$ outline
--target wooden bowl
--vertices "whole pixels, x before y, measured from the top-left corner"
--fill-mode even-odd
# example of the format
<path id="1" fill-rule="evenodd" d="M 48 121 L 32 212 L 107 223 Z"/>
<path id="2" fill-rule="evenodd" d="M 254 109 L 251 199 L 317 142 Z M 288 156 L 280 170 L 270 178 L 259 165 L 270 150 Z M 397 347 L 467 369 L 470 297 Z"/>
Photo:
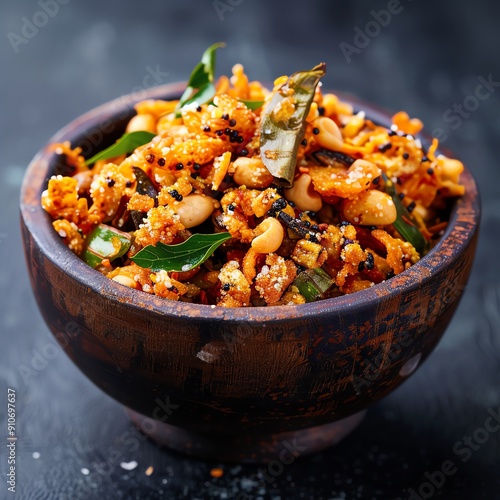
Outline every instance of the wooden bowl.
<path id="1" fill-rule="evenodd" d="M 461 176 L 467 194 L 456 202 L 446 234 L 420 262 L 390 280 L 354 294 L 292 307 L 269 307 L 226 309 L 171 301 L 128 288 L 106 278 L 75 256 L 52 228 L 50 216 L 41 208 L 40 197 L 51 174 L 62 173 L 56 155 L 46 147 L 35 156 L 25 175 L 21 196 L 22 230 L 26 260 L 35 297 L 45 321 L 70 358 L 98 387 L 127 407 L 135 424 L 161 444 L 195 455 L 230 460 L 267 460 L 282 453 L 307 454 L 338 441 L 358 423 L 365 409 L 400 385 L 429 355 L 445 331 L 460 300 L 473 263 L 480 218 L 480 201 L 475 181 L 467 169 Z M 183 83 L 150 89 L 146 95 L 122 97 L 81 116 L 56 134 L 50 142 L 69 141 L 89 155 L 109 145 L 123 133 L 127 121 L 133 114 L 132 104 L 140 98 L 177 98 L 183 90 Z M 353 102 L 377 123 L 389 124 L 389 118 L 369 106 Z"/>

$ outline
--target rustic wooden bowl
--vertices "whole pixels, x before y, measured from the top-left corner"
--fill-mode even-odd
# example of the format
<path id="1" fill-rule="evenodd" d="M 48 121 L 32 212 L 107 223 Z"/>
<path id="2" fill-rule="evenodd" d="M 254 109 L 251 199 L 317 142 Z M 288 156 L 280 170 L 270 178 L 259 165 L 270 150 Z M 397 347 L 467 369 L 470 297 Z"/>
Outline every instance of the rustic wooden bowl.
<path id="1" fill-rule="evenodd" d="M 480 203 L 476 183 L 467 169 L 461 177 L 467 193 L 454 207 L 449 227 L 437 246 L 416 265 L 386 282 L 348 296 L 290 307 L 225 309 L 165 300 L 121 285 L 101 275 L 74 255 L 61 241 L 39 201 L 50 176 L 61 171 L 56 155 L 46 148 L 37 154 L 26 172 L 21 195 L 22 232 L 28 269 L 35 296 L 45 321 L 74 363 L 100 388 L 127 407 L 134 423 L 159 443 L 194 455 L 230 460 L 266 460 L 310 453 L 336 442 L 357 425 L 367 407 L 399 386 L 433 350 L 449 323 L 465 287 L 473 263 L 480 217 Z M 184 85 L 175 83 L 147 91 L 147 95 L 130 95 L 104 105 L 74 120 L 49 142 L 70 141 L 73 146 L 80 145 L 88 155 L 113 143 L 123 132 L 135 101 L 145 98 L 173 98 L 179 96 Z M 390 118 L 363 104 L 363 108 L 374 121 L 387 124 Z"/>

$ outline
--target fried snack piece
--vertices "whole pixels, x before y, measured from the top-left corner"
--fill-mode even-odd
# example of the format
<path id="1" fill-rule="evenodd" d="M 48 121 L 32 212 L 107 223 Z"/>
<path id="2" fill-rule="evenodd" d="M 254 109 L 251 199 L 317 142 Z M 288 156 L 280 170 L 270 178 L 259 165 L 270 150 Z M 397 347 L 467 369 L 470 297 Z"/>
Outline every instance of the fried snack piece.
<path id="1" fill-rule="evenodd" d="M 219 278 L 221 285 L 220 298 L 217 305 L 223 307 L 233 307 L 250 306 L 250 301 L 251 289 L 250 284 L 240 269 L 239 262 L 232 260 L 223 265 L 219 274 Z"/>
<path id="2" fill-rule="evenodd" d="M 113 163 L 108 163 L 102 167 L 100 173 L 94 177 L 90 187 L 90 195 L 93 201 L 89 211 L 90 213 L 98 215 L 101 221 L 107 221 L 112 219 L 116 214 L 123 196 L 128 195 L 132 195 L 133 192 L 130 187 L 136 179 L 131 168 L 127 165 L 122 164 L 118 166 Z"/>
<path id="3" fill-rule="evenodd" d="M 143 195 L 136 192 L 131 197 L 127 204 L 127 209 L 130 211 L 134 211 L 147 212 L 154 207 L 154 199 L 147 195 Z"/>
<path id="4" fill-rule="evenodd" d="M 266 258 L 265 264 L 255 279 L 255 288 L 268 305 L 278 302 L 283 294 L 296 277 L 297 269 L 293 262 L 273 253 L 269 253 Z"/>
<path id="5" fill-rule="evenodd" d="M 401 111 L 392 116 L 392 122 L 396 125 L 398 129 L 402 131 L 406 134 L 410 134 L 414 135 L 420 132 L 423 128 L 423 124 L 420 120 L 416 118 L 410 119 L 409 115 L 405 111 Z"/>
<path id="6" fill-rule="evenodd" d="M 246 253 L 243 259 L 242 264 L 243 272 L 245 276 L 249 283 L 251 283 L 257 274 L 257 259 L 263 255 L 258 253 L 251 247 Z"/>
<path id="7" fill-rule="evenodd" d="M 172 184 L 166 184 L 162 187 L 158 196 L 158 203 L 161 205 L 165 205 L 172 204 L 176 201 L 178 201 L 192 192 L 193 188 L 191 181 L 192 179 L 188 170 L 183 170 L 176 174 L 176 181 Z"/>
<path id="8" fill-rule="evenodd" d="M 218 137 L 209 137 L 205 135 L 187 133 L 186 127 L 182 126 L 176 128 L 170 127 L 151 142 L 138 148 L 122 162 L 121 166 L 136 166 L 141 168 L 149 175 L 153 168 L 159 168 L 175 171 L 179 164 L 193 173 L 197 172 L 201 165 L 213 162 L 214 157 L 219 156 L 232 149 L 232 144 Z"/>
<path id="9" fill-rule="evenodd" d="M 134 107 L 138 114 L 149 114 L 155 117 L 156 121 L 162 116 L 174 112 L 178 102 L 177 100 L 170 101 L 149 99 L 138 102 Z"/>
<path id="10" fill-rule="evenodd" d="M 82 253 L 84 246 L 84 241 L 83 237 L 80 233 L 76 224 L 65 219 L 61 219 L 59 220 L 55 220 L 52 224 L 57 233 L 62 237 L 69 248 L 71 250 L 76 254 L 79 255 Z"/>
<path id="11" fill-rule="evenodd" d="M 42 207 L 54 218 L 64 218 L 71 219 L 74 217 L 78 201 L 78 184 L 76 179 L 69 177 L 65 177 L 58 175 L 51 178 L 48 183 L 48 188 L 42 194 Z"/>
<path id="12" fill-rule="evenodd" d="M 330 166 L 324 167 L 310 166 L 309 171 L 315 190 L 321 195 L 328 198 L 332 197 L 351 198 L 370 188 L 373 180 L 381 175 L 381 170 L 373 163 L 363 160 L 356 160 L 349 168 Z"/>
<path id="13" fill-rule="evenodd" d="M 106 273 L 107 277 L 132 288 L 139 289 L 148 293 L 153 293 L 153 289 L 152 287 L 153 283 L 151 279 L 151 272 L 148 268 L 143 268 L 132 262 L 131 264 L 116 268 Z"/>
<path id="14" fill-rule="evenodd" d="M 59 175 L 51 178 L 48 183 L 48 188 L 42 194 L 41 200 L 42 206 L 54 219 L 64 219 L 71 223 L 75 224 L 85 235 L 97 224 L 101 221 L 101 217 L 97 214 L 88 211 L 87 198 L 78 198 L 78 184 L 77 179 L 70 177 L 63 177 Z"/>
<path id="15" fill-rule="evenodd" d="M 188 286 L 174 279 L 165 271 L 161 270 L 151 276 L 151 279 L 154 284 L 153 289 L 154 294 L 170 300 L 179 300 L 180 297 L 186 294 L 188 290 Z"/>
<path id="16" fill-rule="evenodd" d="M 226 94 L 215 95 L 213 100 L 215 106 L 205 105 L 199 107 L 187 106 L 183 109 L 182 116 L 184 124 L 189 132 L 193 134 L 205 136 L 206 138 L 217 139 L 224 142 L 227 147 L 226 151 L 234 151 L 243 143 L 247 142 L 252 139 L 256 131 L 256 115 L 245 104 Z M 221 153 L 211 156 L 219 156 Z"/>
<path id="17" fill-rule="evenodd" d="M 343 287 L 347 277 L 358 273 L 359 264 L 366 260 L 366 253 L 356 241 L 351 243 L 345 244 L 340 257 L 343 262 L 343 266 L 336 276 L 335 281 L 336 285 L 343 291 Z"/>
<path id="18" fill-rule="evenodd" d="M 310 269 L 318 267 L 321 267 L 328 257 L 328 252 L 322 245 L 305 239 L 300 239 L 296 244 L 291 256 L 292 260 L 297 264 Z"/>
<path id="19" fill-rule="evenodd" d="M 414 247 L 409 243 L 398 238 L 394 238 L 384 230 L 377 229 L 371 232 L 372 236 L 383 244 L 387 251 L 386 263 L 390 266 L 395 274 L 399 274 L 406 268 L 405 263 L 416 263 L 420 258 Z"/>
<path id="20" fill-rule="evenodd" d="M 166 244 L 170 244 L 174 241 L 178 234 L 184 227 L 180 221 L 180 217 L 175 213 L 171 207 L 167 206 L 159 206 L 149 210 L 143 224 L 140 227 L 135 233 L 135 237 L 133 245 L 134 254 L 142 247 L 149 245 L 155 245 L 158 241 Z"/>

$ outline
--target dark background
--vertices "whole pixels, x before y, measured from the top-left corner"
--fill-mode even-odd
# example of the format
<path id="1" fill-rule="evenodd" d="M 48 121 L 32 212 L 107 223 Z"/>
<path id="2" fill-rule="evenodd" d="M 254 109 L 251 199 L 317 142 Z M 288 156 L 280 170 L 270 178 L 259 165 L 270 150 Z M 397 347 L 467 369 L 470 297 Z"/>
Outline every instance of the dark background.
<path id="1" fill-rule="evenodd" d="M 409 498 L 411 487 L 417 491 L 446 460 L 452 460 L 457 470 L 441 487 L 430 485 L 420 490 L 424 498 L 500 499 L 500 431 L 480 434 L 489 412 L 500 410 L 500 295 L 499 262 L 500 174 L 497 149 L 500 132 L 499 87 L 493 86 L 489 96 L 459 121 L 452 106 L 471 102 L 480 77 L 500 82 L 499 33 L 500 4 L 492 1 L 432 2 L 401 0 L 398 14 L 347 61 L 339 45 L 343 42 L 354 45 L 355 27 L 362 29 L 374 18 L 370 11 L 386 9 L 395 2 L 277 1 L 244 0 L 135 2 L 66 0 L 53 17 L 40 16 L 41 4 L 34 1 L 0 0 L 0 161 L 0 326 L 0 436 L 6 436 L 7 386 L 17 390 L 17 494 L 9 493 L 3 478 L 6 471 L 5 444 L 0 445 L 0 498 L 43 499 L 115 498 L 140 499 L 170 498 L 369 499 Z M 31 158 L 59 128 L 89 109 L 111 99 L 152 85 L 155 81 L 143 79 L 153 68 L 162 84 L 186 79 L 205 48 L 216 40 L 228 42 L 218 55 L 218 74 L 227 73 L 235 62 L 243 63 L 251 79 L 269 80 L 326 61 L 328 69 L 324 87 L 349 92 L 394 112 L 403 109 L 425 121 L 427 132 L 446 136 L 444 144 L 475 173 L 483 198 L 482 230 L 475 267 L 460 308 L 437 350 L 408 382 L 370 410 L 360 428 L 337 447 L 286 466 L 273 483 L 265 479 L 265 468 L 201 462 L 159 449 L 136 433 L 118 404 L 92 385 L 56 346 L 36 309 L 25 270 L 18 227 L 18 196 L 23 174 Z M 456 443 L 473 434 L 485 440 L 465 460 L 454 452 Z M 44 25 L 20 43 L 24 19 Z M 224 468 L 224 477 L 214 480 L 208 471 L 217 464 Z M 128 472 L 119 463 L 136 460 L 139 466 Z M 144 475 L 149 465 L 155 468 L 151 476 Z"/>

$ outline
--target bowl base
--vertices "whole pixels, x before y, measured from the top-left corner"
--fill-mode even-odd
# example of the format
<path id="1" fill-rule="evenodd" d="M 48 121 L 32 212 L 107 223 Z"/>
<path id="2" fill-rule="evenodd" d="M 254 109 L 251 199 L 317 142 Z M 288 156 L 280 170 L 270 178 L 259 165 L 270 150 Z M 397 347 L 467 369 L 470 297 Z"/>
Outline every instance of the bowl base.
<path id="1" fill-rule="evenodd" d="M 341 420 L 331 423 L 299 430 L 272 434 L 240 435 L 211 434 L 187 430 L 149 418 L 128 408 L 124 408 L 133 423 L 139 430 L 159 445 L 193 457 L 204 459 L 215 459 L 226 462 L 249 463 L 267 463 L 273 460 L 277 460 L 283 464 L 290 464 L 297 458 L 315 453 L 336 444 L 349 434 L 361 423 L 366 411 L 359 412 Z"/>

